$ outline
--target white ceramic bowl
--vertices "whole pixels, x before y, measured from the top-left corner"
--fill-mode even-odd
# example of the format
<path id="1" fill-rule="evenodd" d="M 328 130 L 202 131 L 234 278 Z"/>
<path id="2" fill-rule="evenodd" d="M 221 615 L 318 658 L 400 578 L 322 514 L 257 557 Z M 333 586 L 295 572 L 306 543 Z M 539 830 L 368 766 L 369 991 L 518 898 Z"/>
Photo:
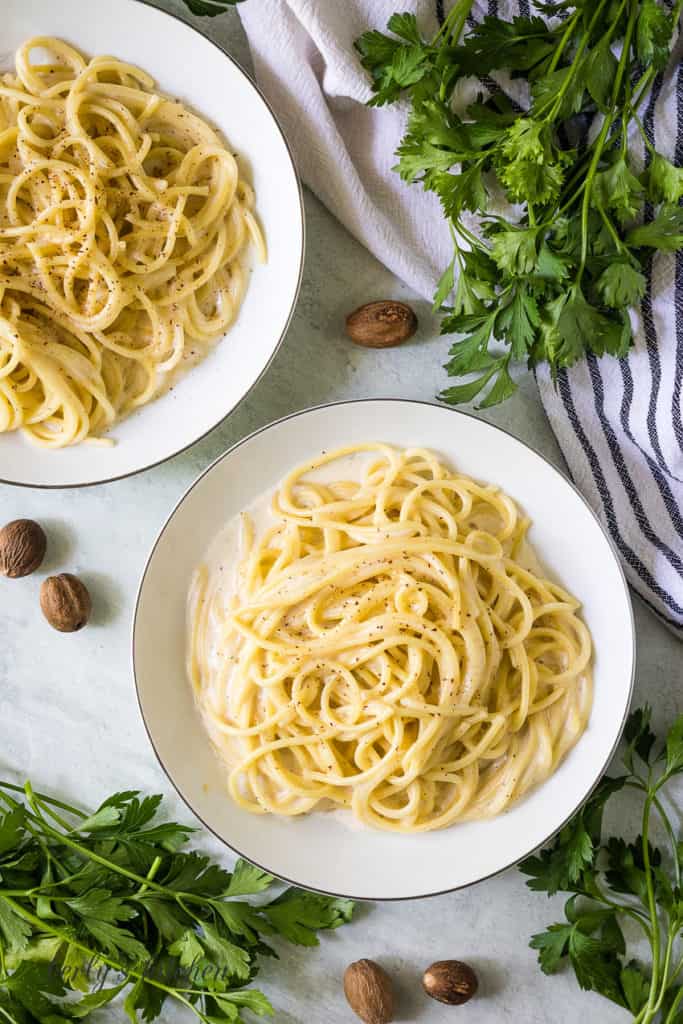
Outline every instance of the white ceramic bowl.
<path id="1" fill-rule="evenodd" d="M 520 441 L 482 420 L 439 406 L 401 400 L 370 400 L 317 407 L 273 423 L 234 446 L 199 477 L 175 508 L 155 543 L 140 585 L 133 629 L 133 662 L 141 710 L 157 756 L 176 789 L 203 823 L 237 852 L 276 875 L 307 888 L 359 898 L 394 899 L 435 894 L 477 882 L 519 861 L 557 832 L 589 794 L 607 766 L 619 740 L 631 698 L 634 664 L 634 629 L 628 589 L 615 551 L 585 500 L 558 470 Z M 185 676 L 186 598 L 191 575 L 217 531 L 256 496 L 275 487 L 288 469 L 325 449 L 368 440 L 432 448 L 460 470 L 476 478 L 501 485 L 533 519 L 530 537 L 546 567 L 583 601 L 584 614 L 595 642 L 595 699 L 587 731 L 556 772 L 545 784 L 497 819 L 457 825 L 442 831 L 411 836 L 354 830 L 325 812 L 294 819 L 252 815 L 238 808 L 226 793 L 223 768 L 211 749 Z"/>
<path id="2" fill-rule="evenodd" d="M 0 40 L 0 69 L 11 69 L 16 48 L 32 35 L 58 35 L 90 56 L 111 54 L 143 67 L 157 80 L 160 89 L 184 101 L 221 129 L 256 190 L 256 212 L 265 232 L 269 257 L 266 265 L 255 264 L 237 321 L 203 362 L 183 377 L 172 391 L 141 409 L 110 432 L 117 445 L 109 449 L 83 444 L 55 452 L 33 447 L 17 433 L 0 435 L 0 481 L 42 487 L 89 485 L 132 474 L 165 460 L 201 438 L 231 412 L 264 372 L 284 335 L 297 298 L 303 261 L 304 226 L 301 190 L 288 146 L 268 105 L 245 73 L 220 47 L 177 18 L 138 0 L 2 0 L 2 36 Z"/>

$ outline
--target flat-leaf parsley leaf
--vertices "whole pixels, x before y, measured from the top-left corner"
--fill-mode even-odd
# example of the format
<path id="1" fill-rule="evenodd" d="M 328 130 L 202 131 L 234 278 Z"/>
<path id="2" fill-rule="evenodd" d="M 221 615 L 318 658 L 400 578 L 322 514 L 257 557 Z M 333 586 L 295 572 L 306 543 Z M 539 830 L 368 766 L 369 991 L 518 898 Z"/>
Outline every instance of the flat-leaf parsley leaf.
<path id="1" fill-rule="evenodd" d="M 423 37 L 413 14 L 393 15 L 386 34 L 372 29 L 356 40 L 362 63 L 371 76 L 376 106 L 406 97 L 411 103 L 406 133 L 399 145 L 397 170 L 406 181 L 438 194 L 454 242 L 455 256 L 437 285 L 433 304 L 444 313 L 442 332 L 466 335 L 452 346 L 448 375 L 461 379 L 441 393 L 442 400 L 455 404 L 479 399 L 483 407 L 498 403 L 514 392 L 511 363 L 549 364 L 552 378 L 588 354 L 624 357 L 632 342 L 629 309 L 643 299 L 646 272 L 654 250 L 674 251 L 683 248 L 683 171 L 656 151 L 647 137 L 648 170 L 637 175 L 631 158 L 632 128 L 647 136 L 637 113 L 669 58 L 683 0 L 675 0 L 671 11 L 664 0 L 598 0 L 594 3 L 536 2 L 536 13 L 507 20 L 488 15 L 478 25 L 468 23 L 474 0 L 456 0 L 435 38 Z M 524 79 L 528 87 L 528 110 L 513 104 L 500 86 L 463 109 L 458 88 L 463 79 L 479 76 Z M 498 213 L 500 192 L 513 206 L 507 218 Z M 493 263 L 494 278 L 479 269 Z M 465 211 L 479 218 L 475 231 Z"/>
<path id="2" fill-rule="evenodd" d="M 69 1020 L 83 1020 L 121 995 L 124 1013 L 133 1024 L 164 1016 L 173 1004 L 187 1008 L 203 1023 L 243 1022 L 242 1011 L 266 1017 L 274 1011 L 264 994 L 248 987 L 258 970 L 260 956 L 277 955 L 264 938 L 278 937 L 300 945 L 315 946 L 319 930 L 336 928 L 352 919 L 352 902 L 290 889 L 268 899 L 273 877 L 240 859 L 231 873 L 198 852 L 181 850 L 194 829 L 173 822 L 157 821 L 161 797 L 144 797 L 133 791 L 114 794 L 91 815 L 45 796 L 0 780 L 0 1021 L 12 1024 L 65 1024 Z M 261 897 L 255 906 L 243 898 L 255 894 Z"/>
<path id="3" fill-rule="evenodd" d="M 605 777 L 582 810 L 564 827 L 550 847 L 521 863 L 520 870 L 530 878 L 527 884 L 531 890 L 570 894 L 564 909 L 564 920 L 550 924 L 546 930 L 533 936 L 529 945 L 537 951 L 540 970 L 549 975 L 569 964 L 580 986 L 599 993 L 630 1011 L 635 1024 L 680 1024 L 683 1017 L 683 988 L 679 981 L 683 966 L 683 957 L 679 942 L 683 921 L 681 889 L 683 850 L 665 805 L 665 787 L 683 771 L 683 714 L 673 723 L 664 742 L 659 741 L 650 726 L 651 710 L 646 706 L 631 713 L 624 732 L 625 746 L 622 758 L 626 774 L 616 778 Z M 604 837 L 602 820 L 605 803 L 627 786 L 642 802 L 642 832 L 632 842 L 618 836 Z M 644 939 L 648 951 L 647 962 L 628 957 L 628 940 Z M 650 838 L 656 824 L 665 840 L 667 850 L 660 850 Z"/>

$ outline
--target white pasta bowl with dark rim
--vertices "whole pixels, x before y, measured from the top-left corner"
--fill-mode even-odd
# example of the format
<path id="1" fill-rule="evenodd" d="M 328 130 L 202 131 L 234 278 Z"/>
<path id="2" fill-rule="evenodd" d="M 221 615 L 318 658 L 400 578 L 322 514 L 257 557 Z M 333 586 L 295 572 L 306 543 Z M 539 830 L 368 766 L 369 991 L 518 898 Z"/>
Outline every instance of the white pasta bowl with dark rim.
<path id="1" fill-rule="evenodd" d="M 3 30 L 0 45 L 0 71 L 13 71 L 15 51 L 30 37 L 57 37 L 78 50 L 87 58 L 108 55 L 143 69 L 153 78 L 160 93 L 176 99 L 216 129 L 236 158 L 241 176 L 255 190 L 255 214 L 265 237 L 268 261 L 260 263 L 253 248 L 246 259 L 247 282 L 243 301 L 227 333 L 212 345 L 204 359 L 173 380 L 173 387 L 112 426 L 105 435 L 116 443 L 105 447 L 85 442 L 52 450 L 32 444 L 17 430 L 0 433 L 0 481 L 22 485 L 52 487 L 88 485 L 115 479 L 144 470 L 180 452 L 206 434 L 234 409 L 265 371 L 284 336 L 297 299 L 303 262 L 304 226 L 301 190 L 288 145 L 267 103 L 241 68 L 217 45 L 180 20 L 140 0 L 31 0 L 5 0 L 2 9 Z"/>
<path id="2" fill-rule="evenodd" d="M 382 399 L 316 407 L 273 423 L 234 446 L 199 477 L 176 506 L 155 543 L 140 583 L 133 628 L 133 665 L 141 712 L 157 757 L 179 793 L 201 821 L 233 850 L 281 878 L 310 889 L 362 899 L 405 899 L 437 894 L 473 884 L 517 863 L 553 836 L 584 802 L 607 768 L 619 741 L 631 699 L 634 668 L 634 628 L 628 588 L 615 551 L 591 509 L 570 482 L 538 453 L 497 427 L 462 413 L 427 403 Z M 412 835 L 354 825 L 350 811 L 317 810 L 292 817 L 253 813 L 238 806 L 228 793 L 226 768 L 210 744 L 187 673 L 188 595 L 194 574 L 214 537 L 259 496 L 273 491 L 291 469 L 336 448 L 376 441 L 400 448 L 428 448 L 457 472 L 502 488 L 532 521 L 528 537 L 547 575 L 581 601 L 582 616 L 593 637 L 593 706 L 585 731 L 548 779 L 499 815 Z"/>

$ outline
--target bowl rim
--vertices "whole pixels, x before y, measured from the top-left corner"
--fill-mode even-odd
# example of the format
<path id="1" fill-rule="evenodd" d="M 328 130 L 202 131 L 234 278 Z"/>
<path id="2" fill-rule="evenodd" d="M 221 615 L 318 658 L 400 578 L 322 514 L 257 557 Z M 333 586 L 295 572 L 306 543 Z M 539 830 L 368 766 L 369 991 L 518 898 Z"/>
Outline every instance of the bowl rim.
<path id="1" fill-rule="evenodd" d="M 358 896 L 310 886 L 309 891 L 328 896 L 360 902 L 400 902 L 436 897 L 467 889 L 493 878 L 516 866 L 542 848 L 565 827 L 588 801 L 603 777 L 620 744 L 633 699 L 635 679 L 637 647 L 635 621 L 630 588 L 615 544 L 594 510 L 572 479 L 534 446 L 521 439 L 505 428 L 468 412 L 425 400 L 376 396 L 357 399 L 343 399 L 311 406 L 278 418 L 256 429 L 230 446 L 201 472 L 178 499 L 159 530 L 145 562 L 137 590 L 131 628 L 131 662 L 138 706 L 144 727 L 157 762 L 179 797 L 204 828 L 234 854 L 291 886 L 307 888 L 303 883 L 273 872 L 268 866 L 248 858 L 234 845 L 217 832 L 196 810 L 191 799 L 186 796 L 174 779 L 158 751 L 143 709 L 140 685 L 136 671 L 135 642 L 139 609 L 143 590 L 148 571 L 162 537 L 179 508 L 207 475 L 236 450 L 255 437 L 287 421 L 313 412 L 338 406 L 375 402 L 382 402 L 439 408 L 446 412 L 476 420 L 513 439 L 537 456 L 567 483 L 584 504 L 605 538 L 618 569 L 629 613 L 631 640 L 631 671 L 628 689 L 628 697 L 616 739 L 602 765 L 595 781 L 569 814 L 546 838 L 519 857 L 478 879 L 436 891 L 404 896 Z"/>
<path id="2" fill-rule="evenodd" d="M 37 484 L 0 477 L 0 483 L 16 487 L 50 491 L 101 486 L 144 473 L 182 454 L 203 440 L 233 414 L 266 374 L 284 342 L 297 307 L 303 278 L 306 248 L 306 221 L 302 183 L 290 144 L 271 104 L 256 82 L 237 59 L 233 57 L 221 43 L 206 34 L 179 14 L 159 7 L 151 0 L 134 0 L 178 22 L 190 31 L 195 33 L 217 49 L 229 60 L 263 102 L 284 144 L 298 193 L 301 228 L 301 245 L 299 255 L 299 271 L 291 305 L 279 337 L 266 363 L 243 395 L 206 430 L 202 434 L 161 458 L 132 470 L 96 480 L 61 484 Z"/>

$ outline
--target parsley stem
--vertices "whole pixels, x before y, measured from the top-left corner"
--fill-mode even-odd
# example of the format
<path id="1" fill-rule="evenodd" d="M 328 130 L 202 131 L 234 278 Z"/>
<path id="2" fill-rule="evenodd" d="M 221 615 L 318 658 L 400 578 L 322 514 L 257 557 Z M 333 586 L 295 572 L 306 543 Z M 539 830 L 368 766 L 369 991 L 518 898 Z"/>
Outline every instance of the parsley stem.
<path id="1" fill-rule="evenodd" d="M 588 160 L 590 156 L 590 150 L 586 150 L 575 172 L 567 182 L 562 190 L 564 195 L 583 178 L 581 182 L 571 195 L 560 206 L 558 211 L 553 214 L 553 218 L 546 222 L 546 227 L 552 228 L 554 224 L 554 218 L 565 213 L 576 201 L 584 191 L 586 184 L 585 176 L 586 172 L 585 164 Z M 603 149 L 603 156 L 607 152 L 610 145 L 612 145 L 614 140 L 608 138 Z"/>
<path id="2" fill-rule="evenodd" d="M 632 96 L 632 87 L 628 77 L 625 84 L 625 93 L 623 101 L 623 107 L 621 119 L 621 154 L 622 158 L 626 159 L 628 154 L 628 130 L 630 115 L 630 104 Z"/>
<path id="3" fill-rule="evenodd" d="M 612 89 L 610 112 L 605 115 L 602 127 L 594 146 L 593 154 L 587 175 L 583 195 L 581 214 L 581 258 L 576 280 L 577 286 L 580 284 L 585 267 L 588 253 L 588 220 L 592 188 L 602 152 L 609 132 L 617 113 L 616 103 L 620 92 L 623 78 L 629 59 L 631 41 L 635 28 L 639 7 L 638 3 L 632 3 L 621 53 Z"/>
<path id="4" fill-rule="evenodd" d="M 578 8 L 567 20 L 565 30 L 558 44 L 557 48 L 549 66 L 548 72 L 551 73 L 556 70 L 565 48 L 574 30 L 577 21 L 580 15 Z"/>
<path id="5" fill-rule="evenodd" d="M 564 213 L 576 200 L 580 196 L 586 185 L 584 163 L 588 158 L 590 150 L 582 156 L 577 168 L 574 171 L 568 182 L 564 186 L 563 193 L 566 193 L 578 181 L 583 178 L 584 179 L 578 189 L 560 206 L 559 213 Z M 626 0 L 621 0 L 620 4 L 614 16 L 611 27 L 608 31 L 607 36 L 608 41 L 612 37 L 626 4 Z"/>
<path id="6" fill-rule="evenodd" d="M 95 962 L 99 960 L 118 972 L 124 974 L 129 973 L 136 977 L 135 972 L 129 969 L 105 954 L 94 950 L 71 934 L 52 924 L 48 923 L 35 915 L 4 893 L 0 893 L 0 899 L 7 903 L 14 912 L 18 916 L 41 932 L 49 934 L 72 946 L 85 954 Z"/>
<path id="7" fill-rule="evenodd" d="M 681 988 L 677 994 L 673 1002 L 670 1010 L 663 1024 L 675 1024 L 675 1019 L 677 1011 L 683 999 L 683 988 Z"/>
<path id="8" fill-rule="evenodd" d="M 595 900 L 599 898 L 600 901 L 618 913 L 624 914 L 640 926 L 649 942 L 651 940 L 651 931 L 649 923 L 649 916 L 636 908 L 615 901 L 606 896 L 596 881 L 594 879 L 593 884 L 595 892 L 584 891 L 580 894 L 591 900 Z"/>
<path id="9" fill-rule="evenodd" d="M 668 986 L 670 987 L 674 985 L 683 969 L 683 956 L 682 954 L 673 970 L 670 974 L 668 981 Z"/>
<path id="10" fill-rule="evenodd" d="M 177 900 L 178 903 L 185 913 L 193 919 L 197 923 L 201 925 L 203 923 L 201 918 L 195 913 L 185 904 L 183 896 L 179 896 Z M 211 912 L 215 917 L 215 912 L 213 911 L 213 907 L 211 907 Z"/>
<path id="11" fill-rule="evenodd" d="M 670 776 L 665 774 L 654 786 L 644 780 L 641 776 L 634 774 L 625 785 L 629 788 L 635 788 L 647 795 L 652 789 L 652 801 L 659 815 L 671 847 L 673 866 L 676 884 L 680 888 L 681 880 L 681 868 L 678 855 L 678 842 L 669 818 L 657 794 L 660 789 L 669 781 Z M 683 959 L 680 967 L 683 969 Z"/>
<path id="12" fill-rule="evenodd" d="M 673 924 L 669 929 L 666 948 L 659 993 L 653 1009 L 653 1015 L 659 1012 L 661 1008 L 665 994 L 669 986 L 669 973 L 673 946 L 676 936 L 677 929 Z"/>
<path id="13" fill-rule="evenodd" d="M 54 853 L 46 843 L 43 836 L 40 831 L 33 826 L 32 822 L 36 822 L 40 823 L 40 819 L 26 810 L 22 804 L 0 791 L 0 801 L 4 801 L 11 809 L 23 808 L 25 814 L 24 827 L 40 846 L 45 856 L 48 863 L 53 863 L 63 871 L 63 866 Z M 23 788 L 19 792 L 24 793 Z"/>
<path id="14" fill-rule="evenodd" d="M 622 913 L 640 926 L 648 940 L 651 941 L 651 930 L 646 916 L 635 908 L 606 899 L 603 901 L 617 912 Z"/>
<path id="15" fill-rule="evenodd" d="M 153 987 L 165 992 L 190 1009 L 204 1021 L 204 1016 L 184 995 L 206 996 L 207 992 L 199 989 L 171 987 L 151 977 L 147 971 L 128 966 L 103 953 L 92 948 L 72 935 L 73 934 L 46 922 L 3 893 L 0 893 L 0 898 L 9 905 L 15 914 L 40 931 L 58 938 L 86 955 L 93 963 L 100 962 L 105 964 L 121 975 L 140 980 Z"/>
<path id="16" fill-rule="evenodd" d="M 43 826 L 44 831 L 60 843 L 72 849 L 83 857 L 101 865 L 111 871 L 154 890 L 162 895 L 169 896 L 168 888 L 158 884 L 140 875 L 121 866 L 89 849 L 80 843 L 72 839 L 67 835 L 58 831 L 45 822 Z M 200 903 L 205 903 L 204 898 L 191 893 L 184 893 L 180 894 L 173 891 L 174 898 L 180 895 L 193 902 Z"/>
<path id="17" fill-rule="evenodd" d="M 614 226 L 611 220 L 607 215 L 604 210 L 602 203 L 597 202 L 596 205 L 600 215 L 614 243 L 618 253 L 626 249 L 614 228 Z"/>
<path id="18" fill-rule="evenodd" d="M 134 897 L 138 897 L 142 895 L 148 890 L 150 881 L 152 881 L 162 863 L 161 856 L 156 856 L 146 877 L 146 881 L 140 887 Z"/>
<path id="19" fill-rule="evenodd" d="M 39 792 L 34 794 L 42 801 L 59 808 L 69 813 L 82 818 L 88 817 L 84 812 L 70 805 Z M 4 780 L 0 780 L 0 789 L 4 788 L 21 795 L 25 795 L 25 787 L 12 784 Z M 16 802 L 17 807 L 22 805 Z"/>
<path id="20" fill-rule="evenodd" d="M 456 232 L 464 237 L 470 244 L 474 248 L 485 248 L 477 237 L 465 227 L 461 220 L 457 220 L 454 225 Z"/>
<path id="21" fill-rule="evenodd" d="M 589 153 L 585 152 L 574 172 L 564 185 L 563 190 L 564 195 L 581 180 L 581 184 L 575 190 L 559 207 L 558 213 L 554 213 L 553 217 L 563 214 L 576 200 L 581 194 L 585 185 L 585 164 L 588 159 Z M 552 229 L 553 223 L 553 218 L 547 221 L 545 226 Z"/>
<path id="22" fill-rule="evenodd" d="M 25 783 L 25 792 L 27 801 L 38 818 L 45 824 L 46 820 L 42 812 L 44 809 L 54 821 L 67 831 L 73 831 L 72 826 L 46 804 L 44 805 L 40 799 L 33 792 L 30 782 Z"/>
<path id="23" fill-rule="evenodd" d="M 59 832 L 50 825 L 45 818 L 27 814 L 28 817 L 38 821 L 44 832 L 55 839 L 60 843 L 72 849 L 83 857 L 101 865 L 111 871 L 138 883 L 142 892 L 151 889 L 163 896 L 172 896 L 175 901 L 180 902 L 184 907 L 183 900 L 204 906 L 208 902 L 204 897 L 191 893 L 176 892 L 156 883 L 152 880 L 151 871 L 147 878 L 133 872 L 98 854 L 72 839 L 66 834 Z M 49 855 L 49 849 L 42 838 L 34 829 L 30 829 L 31 833 L 43 847 L 45 853 Z M 23 806 L 11 798 L 5 797 L 12 807 Z M 9 891 L 0 891 L 0 898 L 5 898 L 9 896 Z M 12 890 L 12 895 L 27 895 L 24 893 L 17 893 Z M 28 797 L 26 790 L 17 790 L 24 793 Z M 13 902 L 10 897 L 7 902 Z M 0 793 L 0 799 L 4 794 Z M 51 883 L 55 885 L 60 883 Z"/>
<path id="24" fill-rule="evenodd" d="M 634 121 L 638 128 L 644 143 L 647 149 L 652 156 L 656 155 L 656 150 L 649 138 L 642 122 L 636 111 L 631 106 L 630 111 L 630 116 Z"/>
<path id="25" fill-rule="evenodd" d="M 594 12 L 590 22 L 568 67 L 566 77 L 556 96 L 549 114 L 545 115 L 545 122 L 552 122 L 556 120 L 561 109 L 563 100 L 573 80 L 578 74 L 583 72 L 581 65 L 581 59 L 590 38 L 596 22 L 608 0 L 600 0 Z M 534 112 L 537 116 L 543 107 Z"/>
<path id="26" fill-rule="evenodd" d="M 446 38 L 450 38 L 451 42 L 457 43 L 464 29 L 468 16 L 470 15 L 474 0 L 457 0 L 457 1 L 446 17 L 442 25 L 433 40 L 432 45 L 436 44 L 442 35 Z"/>
<path id="27" fill-rule="evenodd" d="M 678 843 L 672 826 L 668 816 L 658 797 L 654 793 L 653 798 L 654 805 L 657 810 L 671 847 L 672 852 L 673 866 L 676 884 L 679 888 L 681 884 L 681 868 L 678 853 Z"/>
<path id="28" fill-rule="evenodd" d="M 652 977 L 648 999 L 645 1007 L 646 1011 L 643 1021 L 648 1021 L 648 1014 L 653 1012 L 655 1001 L 655 995 L 659 981 L 661 935 L 654 889 L 652 868 L 650 858 L 649 831 L 651 810 L 655 795 L 651 789 L 644 803 L 642 823 L 642 844 L 643 864 L 646 883 L 647 905 L 650 917 L 652 930 L 651 940 L 652 946 Z"/>
<path id="29" fill-rule="evenodd" d="M 671 976 L 671 980 L 675 981 L 683 970 L 683 954 L 682 954 Z"/>
<path id="30" fill-rule="evenodd" d="M 634 111 L 639 107 L 657 73 L 650 66 L 644 73 L 636 84 L 633 90 L 634 97 L 631 103 L 631 107 Z"/>

